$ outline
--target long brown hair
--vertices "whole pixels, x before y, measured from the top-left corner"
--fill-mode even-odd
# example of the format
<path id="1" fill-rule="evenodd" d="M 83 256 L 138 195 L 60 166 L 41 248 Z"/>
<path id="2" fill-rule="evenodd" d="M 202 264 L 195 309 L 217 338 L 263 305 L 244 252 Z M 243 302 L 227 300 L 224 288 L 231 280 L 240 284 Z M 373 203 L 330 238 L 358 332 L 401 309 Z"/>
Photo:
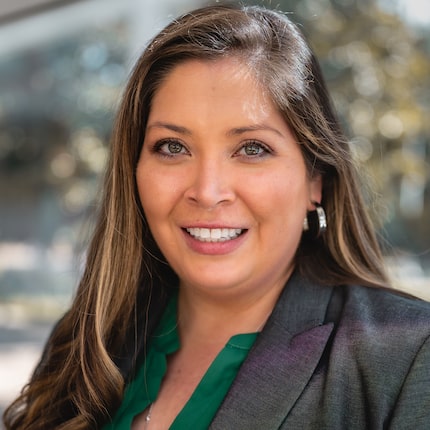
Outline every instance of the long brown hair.
<path id="1" fill-rule="evenodd" d="M 270 95 L 296 136 L 306 161 L 309 175 L 319 174 L 323 176 L 323 204 L 328 218 L 328 229 L 320 239 L 312 240 L 304 235 L 296 256 L 296 267 L 306 276 L 318 279 L 323 284 L 359 283 L 370 286 L 387 286 L 380 250 L 360 192 L 360 186 L 346 139 L 334 114 L 316 58 L 296 26 L 282 13 L 258 7 L 242 7 L 217 5 L 196 10 L 172 22 L 152 40 L 137 63 L 126 87 L 116 120 L 99 216 L 88 252 L 86 268 L 71 308 L 55 327 L 32 379 L 21 395 L 6 411 L 4 419 L 7 430 L 86 429 L 99 427 L 114 413 L 121 401 L 125 383 L 133 374 L 136 360 L 164 307 L 171 287 L 177 282 L 176 277 L 159 251 L 147 226 L 136 188 L 135 171 L 142 144 L 152 97 L 170 70 L 181 62 L 193 59 L 211 61 L 227 56 L 234 56 L 247 64 Z"/>

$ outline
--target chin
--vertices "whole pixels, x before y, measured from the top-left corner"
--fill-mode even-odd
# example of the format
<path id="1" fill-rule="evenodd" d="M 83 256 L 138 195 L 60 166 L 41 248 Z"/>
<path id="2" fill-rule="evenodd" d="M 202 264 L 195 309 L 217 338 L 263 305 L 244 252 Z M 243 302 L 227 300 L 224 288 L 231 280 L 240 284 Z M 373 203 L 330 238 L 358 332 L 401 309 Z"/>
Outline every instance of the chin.
<path id="1" fill-rule="evenodd" d="M 216 276 L 212 275 L 208 275 L 207 277 L 190 278 L 181 280 L 181 285 L 201 292 L 216 293 L 220 293 L 234 291 L 244 284 L 243 280 L 237 279 L 228 279 L 224 276 L 219 276 L 220 274 L 219 272 Z"/>

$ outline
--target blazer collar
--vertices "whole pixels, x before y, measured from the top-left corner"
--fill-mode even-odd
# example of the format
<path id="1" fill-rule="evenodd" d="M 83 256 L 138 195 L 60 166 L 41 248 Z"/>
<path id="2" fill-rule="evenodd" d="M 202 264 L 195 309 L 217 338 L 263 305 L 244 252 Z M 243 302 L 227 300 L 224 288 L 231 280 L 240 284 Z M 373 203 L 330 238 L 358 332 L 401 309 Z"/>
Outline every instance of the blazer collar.
<path id="1" fill-rule="evenodd" d="M 233 384 L 209 428 L 213 430 L 232 428 L 236 430 L 245 430 L 268 428 L 279 428 L 310 379 L 320 359 L 333 328 L 333 323 L 324 323 L 333 288 L 315 284 L 302 278 L 298 273 L 294 273 L 287 283 L 270 318 L 242 366 Z"/>

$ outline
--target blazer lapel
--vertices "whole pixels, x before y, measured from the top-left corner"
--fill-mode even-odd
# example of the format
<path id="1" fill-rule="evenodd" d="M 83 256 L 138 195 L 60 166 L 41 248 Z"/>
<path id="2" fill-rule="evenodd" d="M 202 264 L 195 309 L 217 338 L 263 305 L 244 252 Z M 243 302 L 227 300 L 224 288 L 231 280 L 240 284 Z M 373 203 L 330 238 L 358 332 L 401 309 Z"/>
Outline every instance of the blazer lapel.
<path id="1" fill-rule="evenodd" d="M 279 428 L 310 379 L 320 359 L 333 328 L 333 323 L 324 324 L 324 320 L 332 292 L 332 288 L 319 286 L 303 280 L 298 274 L 294 274 L 287 284 L 270 318 L 242 366 L 233 384 L 209 428 L 213 430 L 232 428 L 236 430 L 255 430 Z"/>

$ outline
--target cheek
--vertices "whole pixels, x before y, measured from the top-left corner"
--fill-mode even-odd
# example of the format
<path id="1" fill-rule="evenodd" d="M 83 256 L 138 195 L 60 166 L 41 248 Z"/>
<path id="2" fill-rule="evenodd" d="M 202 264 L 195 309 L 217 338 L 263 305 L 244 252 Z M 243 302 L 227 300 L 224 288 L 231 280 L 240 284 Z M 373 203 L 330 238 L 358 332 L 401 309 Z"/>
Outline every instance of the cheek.
<path id="1" fill-rule="evenodd" d="M 251 186 L 248 195 L 248 201 L 252 203 L 260 221 L 269 220 L 266 226 L 279 230 L 291 232 L 297 230 L 300 235 L 309 200 L 309 184 L 301 171 L 297 173 L 297 169 L 292 169 L 287 172 L 282 172 L 279 174 L 271 175 L 260 181 L 255 186 Z"/>
<path id="2" fill-rule="evenodd" d="M 251 187 L 254 193 L 259 195 L 258 199 L 261 199 L 262 203 L 266 202 L 270 205 L 274 205 L 279 207 L 299 205 L 303 202 L 307 202 L 309 198 L 309 183 L 302 169 L 293 166 L 290 168 L 279 169 L 277 173 L 274 168 L 272 174 L 262 176 L 261 180 L 255 182 Z"/>
<path id="3" fill-rule="evenodd" d="M 150 164 L 142 163 L 138 165 L 136 173 L 137 186 L 141 204 L 146 217 L 150 225 L 157 221 L 162 221 L 164 216 L 168 215 L 175 205 L 175 203 L 178 199 L 179 191 L 179 185 L 178 180 L 172 180 L 168 175 L 163 173 L 159 168 L 153 168 Z"/>
<path id="4" fill-rule="evenodd" d="M 150 217 L 153 212 L 157 210 L 158 205 L 156 204 L 156 200 L 158 200 L 154 197 L 160 194 L 159 183 L 155 180 L 154 176 L 149 173 L 147 168 L 142 165 L 139 165 L 136 172 L 136 176 L 137 186 L 141 204 L 143 208 L 145 214 L 147 218 Z"/>

